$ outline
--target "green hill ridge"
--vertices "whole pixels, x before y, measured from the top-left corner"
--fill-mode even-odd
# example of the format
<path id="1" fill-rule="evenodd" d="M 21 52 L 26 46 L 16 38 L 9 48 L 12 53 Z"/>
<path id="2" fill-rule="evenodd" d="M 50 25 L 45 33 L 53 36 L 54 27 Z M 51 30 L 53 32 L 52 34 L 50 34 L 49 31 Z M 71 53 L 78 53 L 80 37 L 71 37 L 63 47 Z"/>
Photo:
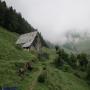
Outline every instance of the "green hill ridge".
<path id="1" fill-rule="evenodd" d="M 6 86 L 15 86 L 19 88 L 19 90 L 90 90 L 90 88 L 87 83 L 83 80 L 75 76 L 73 73 L 69 72 L 65 72 L 61 70 L 56 69 L 51 63 L 54 59 L 56 55 L 54 49 L 50 49 L 44 48 L 43 49 L 44 52 L 48 53 L 49 57 L 50 58 L 44 61 L 39 61 L 37 55 L 38 54 L 34 51 L 30 52 L 25 51 L 22 49 L 16 46 L 15 43 L 19 35 L 15 33 L 10 32 L 7 30 L 1 27 L 0 28 L 0 85 L 1 87 Z M 22 79 L 20 76 L 18 76 L 17 71 L 18 70 L 16 66 L 14 65 L 19 65 L 28 61 L 31 61 L 34 60 L 33 67 L 35 68 L 31 71 L 27 71 Z M 47 68 L 47 79 L 45 83 L 39 83 L 38 80 L 39 75 L 42 73 L 42 70 L 44 66 Z"/>

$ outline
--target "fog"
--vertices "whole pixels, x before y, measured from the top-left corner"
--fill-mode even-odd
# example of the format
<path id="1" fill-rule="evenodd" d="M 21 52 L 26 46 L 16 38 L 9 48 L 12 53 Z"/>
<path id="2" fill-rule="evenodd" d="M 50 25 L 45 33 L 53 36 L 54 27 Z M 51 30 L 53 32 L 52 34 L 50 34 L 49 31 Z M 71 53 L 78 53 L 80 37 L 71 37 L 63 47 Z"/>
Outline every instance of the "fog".
<path id="1" fill-rule="evenodd" d="M 45 39 L 51 41 L 53 43 L 60 43 L 64 41 L 64 33 L 70 30 L 76 31 L 75 30 L 82 32 L 85 31 L 89 31 L 90 27 L 90 0 L 4 0 L 7 2 L 8 6 L 13 6 L 13 8 L 15 8 L 17 12 L 21 12 L 22 16 L 35 28 L 39 30 L 42 34 Z"/>

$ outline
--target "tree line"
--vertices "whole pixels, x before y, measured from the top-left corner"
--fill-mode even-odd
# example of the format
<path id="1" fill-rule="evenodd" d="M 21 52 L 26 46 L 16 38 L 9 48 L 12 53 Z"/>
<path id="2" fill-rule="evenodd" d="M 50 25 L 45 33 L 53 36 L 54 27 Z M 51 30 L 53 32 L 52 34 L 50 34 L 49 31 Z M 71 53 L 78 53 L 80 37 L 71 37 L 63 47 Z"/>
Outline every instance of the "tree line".
<path id="1" fill-rule="evenodd" d="M 57 57 L 55 58 L 54 63 L 57 68 L 63 68 L 65 64 L 67 64 L 72 67 L 73 70 L 79 71 L 86 72 L 86 77 L 85 77 L 90 84 L 90 62 L 88 58 L 88 55 L 86 53 L 82 53 L 74 54 L 75 53 L 68 54 L 65 50 L 60 48 L 57 46 L 54 48 L 56 49 L 56 53 Z M 76 73 L 77 75 L 79 74 L 77 73 Z"/>
<path id="2" fill-rule="evenodd" d="M 35 30 L 22 16 L 19 12 L 18 14 L 15 9 L 12 8 L 14 7 L 7 7 L 6 3 L 7 2 L 3 1 L 0 0 L 0 26 L 1 26 L 12 32 L 15 32 L 21 34 L 30 32 Z"/>
<path id="3" fill-rule="evenodd" d="M 9 31 L 11 32 L 15 32 L 19 34 L 22 34 L 27 33 L 32 31 L 36 31 L 36 29 L 35 29 L 22 17 L 21 13 L 17 13 L 15 9 L 12 8 L 14 7 L 7 7 L 6 3 L 7 2 L 3 1 L 0 0 L 0 26 L 4 27 L 5 28 Z M 39 35 L 44 46 L 48 46 L 47 45 L 40 32 Z"/>

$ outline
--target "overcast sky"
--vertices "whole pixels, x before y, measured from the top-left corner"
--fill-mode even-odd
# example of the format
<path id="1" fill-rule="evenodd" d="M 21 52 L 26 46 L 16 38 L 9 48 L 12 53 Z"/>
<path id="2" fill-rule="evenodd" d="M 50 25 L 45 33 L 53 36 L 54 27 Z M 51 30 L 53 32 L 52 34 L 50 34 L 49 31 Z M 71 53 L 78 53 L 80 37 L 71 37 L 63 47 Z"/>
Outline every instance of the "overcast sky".
<path id="1" fill-rule="evenodd" d="M 43 37 L 52 42 L 57 42 L 61 40 L 64 33 L 65 32 L 69 30 L 81 30 L 79 31 L 89 30 L 90 28 L 90 0 L 4 0 L 7 2 L 8 6 L 12 6 L 18 11 L 16 12 L 21 12 L 22 16 L 35 28 L 36 28 L 42 33 Z"/>

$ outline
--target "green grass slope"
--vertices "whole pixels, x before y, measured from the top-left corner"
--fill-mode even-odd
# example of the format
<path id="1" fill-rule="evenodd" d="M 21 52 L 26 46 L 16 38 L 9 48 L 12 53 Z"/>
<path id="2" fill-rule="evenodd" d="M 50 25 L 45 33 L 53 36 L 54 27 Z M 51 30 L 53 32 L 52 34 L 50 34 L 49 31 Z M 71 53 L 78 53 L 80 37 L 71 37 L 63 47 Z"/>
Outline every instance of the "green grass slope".
<path id="1" fill-rule="evenodd" d="M 56 56 L 54 48 L 53 50 L 47 50 L 46 48 L 46 52 L 48 52 L 49 56 L 50 56 L 48 61 L 46 62 L 48 63 L 45 62 L 47 69 L 47 78 L 46 83 L 42 84 L 43 83 L 37 83 L 37 84 L 34 90 L 90 90 L 90 87 L 87 83 L 87 82 L 79 78 L 74 75 L 72 70 L 68 72 L 66 72 L 62 70 L 56 68 L 51 64 L 55 58 Z"/>
<path id="2" fill-rule="evenodd" d="M 75 45 L 78 50 L 79 51 L 84 52 L 88 54 L 90 54 L 90 39 L 86 40 L 83 40 L 79 42 Z"/>
<path id="3" fill-rule="evenodd" d="M 34 59 L 36 59 L 36 56 L 28 52 L 26 52 L 21 49 L 17 48 L 17 45 L 16 47 L 15 43 L 18 37 L 18 35 L 14 33 L 9 32 L 3 28 L 0 27 L 0 84 L 1 88 L 3 86 L 16 86 L 22 88 L 23 88 L 23 85 L 25 89 L 26 87 L 24 86 L 28 85 L 28 82 L 33 79 L 31 75 L 29 76 L 29 73 L 27 73 L 28 76 L 24 78 L 26 79 L 22 81 L 21 82 L 21 78 L 18 76 L 17 72 L 17 69 L 15 65 L 15 64 L 19 64 L 20 62 L 20 64 L 31 60 Z M 28 78 L 32 78 L 30 79 L 28 81 Z M 34 73 L 31 74 L 34 76 Z"/>
<path id="4" fill-rule="evenodd" d="M 89 38 L 85 40 L 81 40 L 74 44 L 70 43 L 65 43 L 67 44 L 63 45 L 64 49 L 68 52 L 73 52 L 77 53 L 82 52 L 89 54 L 90 54 L 90 39 Z M 74 46 L 76 48 L 70 48 Z"/>
<path id="5" fill-rule="evenodd" d="M 78 78 L 71 73 L 56 69 L 51 63 L 55 58 L 56 57 L 55 50 L 53 49 L 48 49 L 44 48 L 44 52 L 48 53 L 49 57 L 49 59 L 44 61 L 38 61 L 36 54 L 37 53 L 31 53 L 23 50 L 19 48 L 15 45 L 16 39 L 17 41 L 18 35 L 15 33 L 13 33 L 9 32 L 3 28 L 0 27 L 0 86 L 15 86 L 19 88 L 19 90 L 90 90 L 90 88 L 84 80 Z M 31 71 L 26 72 L 23 78 L 19 77 L 17 73 L 17 66 L 16 68 L 15 64 L 25 63 L 24 62 L 30 61 L 32 60 L 37 60 L 34 65 L 34 69 L 30 72 Z M 37 81 L 39 76 L 42 71 L 43 66 L 46 66 L 47 68 L 47 79 L 45 83 L 40 83 Z"/>

